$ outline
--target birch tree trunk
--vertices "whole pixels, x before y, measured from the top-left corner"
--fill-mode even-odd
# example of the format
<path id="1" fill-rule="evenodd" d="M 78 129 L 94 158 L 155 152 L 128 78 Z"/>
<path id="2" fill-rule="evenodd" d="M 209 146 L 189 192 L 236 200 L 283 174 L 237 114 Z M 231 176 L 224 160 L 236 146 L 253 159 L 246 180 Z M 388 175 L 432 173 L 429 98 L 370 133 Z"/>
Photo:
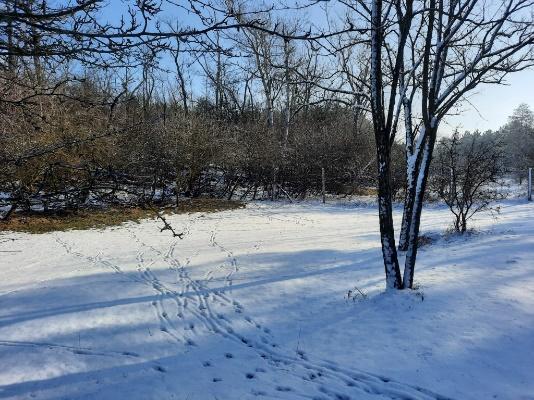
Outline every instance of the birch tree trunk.
<path id="1" fill-rule="evenodd" d="M 413 210 L 415 194 L 415 173 L 414 168 L 408 165 L 406 178 L 407 180 L 407 184 L 405 196 L 404 201 L 403 214 L 400 233 L 398 247 L 399 251 L 406 251 L 408 247 L 408 237 Z"/>
<path id="2" fill-rule="evenodd" d="M 403 213 L 398 249 L 405 252 L 408 248 L 408 241 L 412 218 L 416 194 L 416 187 L 417 171 L 419 171 L 421 161 L 420 152 L 416 148 L 415 153 L 412 145 L 407 146 L 406 157 L 407 161 L 406 170 L 406 190 L 404 202 Z"/>
<path id="3" fill-rule="evenodd" d="M 437 127 L 429 127 L 427 131 L 428 135 L 424 143 L 422 150 L 422 157 L 420 165 L 417 171 L 417 176 L 413 193 L 413 207 L 411 217 L 409 222 L 409 226 L 407 238 L 407 251 L 405 261 L 403 280 L 403 288 L 410 289 L 413 287 L 413 280 L 418 247 L 418 238 L 424 197 L 436 137 Z"/>

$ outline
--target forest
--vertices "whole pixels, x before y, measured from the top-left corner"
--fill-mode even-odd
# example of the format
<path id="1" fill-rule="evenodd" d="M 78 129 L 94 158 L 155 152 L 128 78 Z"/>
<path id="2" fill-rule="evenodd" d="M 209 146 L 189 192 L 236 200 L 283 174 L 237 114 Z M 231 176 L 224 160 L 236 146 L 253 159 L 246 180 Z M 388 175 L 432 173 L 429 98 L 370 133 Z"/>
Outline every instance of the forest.
<path id="1" fill-rule="evenodd" d="M 250 9 L 251 15 L 266 19 L 260 26 L 289 33 L 279 36 L 247 27 L 237 31 L 212 29 L 199 40 L 193 34 L 175 42 L 149 42 L 140 31 L 135 46 L 116 42 L 117 50 L 103 49 L 101 43 L 79 43 L 69 36 L 57 38 L 50 32 L 65 21 L 54 16 L 55 9 L 46 10 L 46 1 L 6 1 L 4 13 L 14 12 L 20 14 L 2 26 L 1 104 L 2 132 L 0 189 L 4 194 L 1 202 L 11 210 L 44 211 L 72 210 L 111 203 L 143 204 L 176 201 L 180 197 L 206 196 L 231 199 L 302 198 L 323 192 L 331 194 L 342 195 L 368 192 L 377 185 L 375 143 L 369 107 L 370 90 L 365 81 L 370 64 L 361 45 L 344 46 L 345 34 L 339 33 L 332 47 L 297 38 L 298 24 L 273 16 L 276 12 Z M 523 178 L 527 167 L 533 163 L 533 116 L 525 103 L 517 109 L 507 125 L 494 129 L 506 151 L 506 170 L 515 171 Z M 392 142 L 391 186 L 393 197 L 401 197 L 406 188 L 406 158 L 402 136 Z M 89 17 L 98 15 L 97 3 L 82 4 L 67 14 L 72 23 L 91 29 Z M 161 10 L 148 2 L 140 10 L 156 14 Z M 120 35 L 113 26 L 101 26 L 102 33 Z M 43 14 L 38 26 L 32 25 L 32 15 Z M 247 20 L 237 14 L 236 21 L 247 24 Z"/>

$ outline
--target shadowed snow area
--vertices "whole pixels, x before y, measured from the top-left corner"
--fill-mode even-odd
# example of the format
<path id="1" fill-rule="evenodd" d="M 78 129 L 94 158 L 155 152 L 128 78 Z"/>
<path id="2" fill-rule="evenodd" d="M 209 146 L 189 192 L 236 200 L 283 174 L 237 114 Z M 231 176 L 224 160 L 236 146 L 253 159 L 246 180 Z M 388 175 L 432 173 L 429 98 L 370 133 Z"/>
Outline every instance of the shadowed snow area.
<path id="1" fill-rule="evenodd" d="M 376 208 L 364 205 L 274 204 L 251 203 L 246 209 L 210 214 L 177 215 L 168 218 L 175 228 L 187 232 L 182 241 L 160 232 L 157 220 L 102 230 L 63 232 L 42 235 L 4 234 L 0 246 L 0 399 L 318 399 L 534 399 L 534 204 L 516 200 L 503 203 L 499 219 L 483 213 L 473 223 L 478 232 L 461 238 L 442 236 L 452 219 L 447 209 L 433 206 L 423 212 L 422 232 L 435 238 L 434 242 L 421 248 L 416 269 L 417 292 L 384 293 L 384 279 L 379 242 Z M 357 287 L 365 295 L 347 300 L 347 293 Z M 399 223 L 400 209 L 394 213 Z"/>

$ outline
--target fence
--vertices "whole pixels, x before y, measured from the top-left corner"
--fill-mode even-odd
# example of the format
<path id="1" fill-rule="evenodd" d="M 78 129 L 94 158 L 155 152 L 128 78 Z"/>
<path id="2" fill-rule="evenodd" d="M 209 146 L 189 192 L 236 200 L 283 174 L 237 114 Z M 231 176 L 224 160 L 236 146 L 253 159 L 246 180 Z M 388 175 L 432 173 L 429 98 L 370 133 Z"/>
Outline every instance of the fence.
<path id="1" fill-rule="evenodd" d="M 532 168 L 528 168 L 528 192 L 527 190 L 528 201 L 532 201 Z"/>

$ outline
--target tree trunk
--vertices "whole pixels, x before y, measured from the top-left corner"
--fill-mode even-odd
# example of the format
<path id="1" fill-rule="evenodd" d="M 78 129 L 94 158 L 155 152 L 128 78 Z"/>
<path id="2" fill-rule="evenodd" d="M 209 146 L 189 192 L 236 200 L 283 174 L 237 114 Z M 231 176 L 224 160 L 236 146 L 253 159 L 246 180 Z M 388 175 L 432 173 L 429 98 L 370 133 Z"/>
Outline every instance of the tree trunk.
<path id="1" fill-rule="evenodd" d="M 408 239 L 414 206 L 416 191 L 416 183 L 417 171 L 419 170 L 421 158 L 417 148 L 414 149 L 414 139 L 412 131 L 411 116 L 411 103 L 405 100 L 405 119 L 408 120 L 405 127 L 406 131 L 406 191 L 404 203 L 402 223 L 401 228 L 398 247 L 400 251 L 406 251 L 408 247 Z M 419 132 L 420 136 L 425 132 Z"/>
<path id="2" fill-rule="evenodd" d="M 8 67 L 8 71 L 13 75 L 16 71 L 16 60 L 14 47 L 14 39 L 13 24 L 12 20 L 8 19 L 6 28 L 7 38 Z M 7 5 L 7 10 L 12 12 L 16 11 L 16 2 L 11 8 L 9 5 Z"/>
<path id="3" fill-rule="evenodd" d="M 389 146 L 387 140 L 377 141 L 378 179 L 379 182 L 378 193 L 379 220 L 382 251 L 386 277 L 386 289 L 402 289 L 402 283 L 396 248 L 392 212 L 392 199 L 390 177 L 390 155 Z"/>
<path id="4" fill-rule="evenodd" d="M 403 281 L 403 288 L 413 288 L 413 278 L 418 246 L 418 237 L 425 190 L 433 151 L 437 128 L 434 128 L 428 132 L 428 136 L 424 143 L 421 164 L 417 171 L 414 200 L 411 220 L 409 224 L 407 251 L 405 262 Z"/>
<path id="5" fill-rule="evenodd" d="M 406 251 L 408 247 L 408 236 L 410 228 L 410 223 L 412 218 L 415 196 L 415 174 L 415 165 L 408 164 L 407 169 L 407 184 L 404 202 L 403 215 L 400 234 L 398 247 L 399 251 Z"/>
<path id="6" fill-rule="evenodd" d="M 374 0 L 372 4 L 371 23 L 371 68 L 370 72 L 371 90 L 371 105 L 377 155 L 378 173 L 378 204 L 381 242 L 386 279 L 386 289 L 402 289 L 402 283 L 396 248 L 392 212 L 392 202 L 390 168 L 391 154 L 391 131 L 386 122 L 384 111 L 381 54 L 383 42 L 382 7 L 382 0 Z"/>

